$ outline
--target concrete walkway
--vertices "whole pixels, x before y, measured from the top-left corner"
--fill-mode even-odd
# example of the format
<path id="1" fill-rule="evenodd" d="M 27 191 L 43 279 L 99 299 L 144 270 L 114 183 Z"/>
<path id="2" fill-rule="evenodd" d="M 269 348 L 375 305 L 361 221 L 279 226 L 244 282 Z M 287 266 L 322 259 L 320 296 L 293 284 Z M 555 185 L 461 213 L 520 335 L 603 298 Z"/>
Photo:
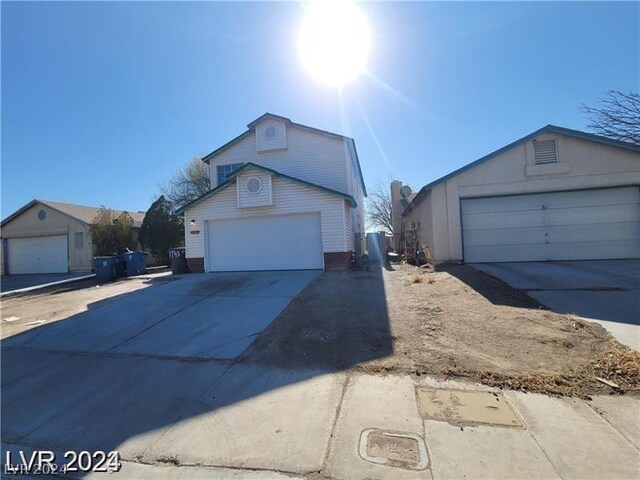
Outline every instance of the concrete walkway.
<path id="1" fill-rule="evenodd" d="M 499 278 L 513 287 L 523 290 L 544 305 L 560 313 L 570 313 L 602 324 L 619 342 L 640 351 L 640 260 L 611 260 L 601 261 L 543 262 L 475 264 L 470 266 Z"/>

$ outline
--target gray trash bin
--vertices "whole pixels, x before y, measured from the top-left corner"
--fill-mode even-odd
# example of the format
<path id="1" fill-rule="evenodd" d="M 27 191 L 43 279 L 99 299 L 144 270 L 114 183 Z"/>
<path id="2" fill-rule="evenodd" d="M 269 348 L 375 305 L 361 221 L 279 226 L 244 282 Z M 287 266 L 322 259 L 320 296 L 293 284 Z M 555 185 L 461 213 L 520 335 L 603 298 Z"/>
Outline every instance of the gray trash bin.
<path id="1" fill-rule="evenodd" d="M 104 283 L 112 281 L 116 278 L 116 256 L 100 256 L 98 257 L 94 257 L 94 267 L 96 276 L 96 280 L 100 283 Z"/>
<path id="2" fill-rule="evenodd" d="M 188 269 L 186 261 L 186 248 L 182 247 L 175 248 L 169 249 L 169 256 L 171 269 L 173 274 L 181 274 L 188 273 Z"/>

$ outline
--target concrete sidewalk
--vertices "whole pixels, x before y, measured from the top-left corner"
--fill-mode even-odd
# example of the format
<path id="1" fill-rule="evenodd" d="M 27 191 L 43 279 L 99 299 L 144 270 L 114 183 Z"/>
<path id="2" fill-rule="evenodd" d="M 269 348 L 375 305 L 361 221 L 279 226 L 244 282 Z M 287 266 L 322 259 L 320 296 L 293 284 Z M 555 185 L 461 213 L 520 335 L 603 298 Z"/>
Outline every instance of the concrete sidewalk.
<path id="1" fill-rule="evenodd" d="M 43 449 L 118 450 L 124 459 L 122 478 L 285 478 L 289 476 L 343 479 L 395 479 L 532 478 L 631 479 L 640 476 L 640 399 L 627 396 L 601 396 L 589 401 L 491 389 L 478 385 L 423 377 L 283 370 L 250 363 L 228 365 L 216 360 L 195 363 L 124 356 L 99 356 L 21 349 L 3 350 L 3 396 L 3 443 L 15 453 L 29 445 Z M 92 474 L 90 478 L 112 478 L 105 474 Z M 68 388 L 55 388 L 62 380 Z"/>

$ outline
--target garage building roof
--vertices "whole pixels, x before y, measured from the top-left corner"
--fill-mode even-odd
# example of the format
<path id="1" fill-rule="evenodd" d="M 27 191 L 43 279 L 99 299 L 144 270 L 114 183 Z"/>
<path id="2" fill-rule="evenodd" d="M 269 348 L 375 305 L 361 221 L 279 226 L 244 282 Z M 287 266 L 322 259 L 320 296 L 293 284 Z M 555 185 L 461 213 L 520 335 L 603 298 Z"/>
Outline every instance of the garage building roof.
<path id="1" fill-rule="evenodd" d="M 59 212 L 74 218 L 86 224 L 91 224 L 99 212 L 101 207 L 95 207 L 36 199 L 34 199 L 10 215 L 2 221 L 1 226 L 4 226 L 12 220 L 33 206 L 39 203 Z M 145 214 L 144 212 L 132 212 L 126 211 L 133 219 L 135 228 L 141 227 Z M 124 211 L 118 210 L 112 210 L 116 216 L 120 215 Z"/>
<path id="2" fill-rule="evenodd" d="M 413 207 L 419 204 L 429 190 L 437 185 L 495 157 L 500 154 L 520 144 L 528 141 L 544 133 L 553 133 L 617 147 L 637 152 L 640 152 L 640 145 L 628 142 L 621 141 L 589 133 L 570 129 L 549 124 L 544 127 L 529 134 L 505 146 L 458 169 L 422 187 L 415 197 L 402 213 L 403 216 L 411 211 Z"/>

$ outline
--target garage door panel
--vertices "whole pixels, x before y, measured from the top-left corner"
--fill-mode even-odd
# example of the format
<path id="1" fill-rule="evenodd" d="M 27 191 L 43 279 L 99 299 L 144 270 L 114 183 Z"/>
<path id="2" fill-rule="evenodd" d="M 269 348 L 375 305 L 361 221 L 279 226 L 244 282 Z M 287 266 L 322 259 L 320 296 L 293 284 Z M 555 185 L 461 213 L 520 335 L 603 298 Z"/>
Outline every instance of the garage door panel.
<path id="1" fill-rule="evenodd" d="M 465 262 L 494 262 L 630 258 L 640 257 L 640 189 L 636 186 L 619 188 L 537 194 L 461 200 L 464 253 Z"/>
<path id="2" fill-rule="evenodd" d="M 465 244 L 482 246 L 487 245 L 491 246 L 537 244 L 545 243 L 546 238 L 544 231 L 537 227 L 521 228 L 498 228 L 477 230 L 469 231 L 465 230 L 464 237 Z"/>
<path id="3" fill-rule="evenodd" d="M 48 236 L 8 239 L 8 253 L 9 273 L 14 274 L 57 273 L 66 273 L 68 270 L 68 244 L 66 235 L 54 235 Z"/>
<path id="4" fill-rule="evenodd" d="M 545 244 L 532 244 L 528 245 L 488 245 L 476 247 L 474 255 L 480 258 L 500 258 L 502 262 L 510 262 L 521 261 L 523 255 L 530 259 L 529 261 L 544 261 L 548 260 L 548 253 Z"/>
<path id="5" fill-rule="evenodd" d="M 498 228 L 502 228 L 506 225 L 533 226 L 538 226 L 543 222 L 544 216 L 542 209 L 536 211 L 530 210 L 518 212 L 498 212 L 495 214 L 484 213 L 480 214 L 472 214 L 465 216 L 465 226 L 468 231 L 473 230 L 490 230 Z"/>
<path id="6" fill-rule="evenodd" d="M 565 225 L 551 226 L 545 229 L 547 236 L 551 243 L 565 243 L 578 244 L 583 243 L 592 244 L 595 242 L 631 242 L 636 241 L 637 229 L 632 225 L 628 223 L 607 223 L 596 225 Z"/>
<path id="7" fill-rule="evenodd" d="M 323 255 L 320 213 L 281 215 L 217 221 L 208 221 L 208 265 L 209 271 L 291 270 L 300 269 L 323 269 Z"/>
<path id="8" fill-rule="evenodd" d="M 493 214 L 499 212 L 512 212 L 535 211 L 541 209 L 544 199 L 541 198 L 536 201 L 527 200 L 526 196 L 515 195 L 508 197 L 508 203 L 503 200 L 506 197 L 491 197 L 475 199 L 471 202 L 463 201 L 462 208 L 462 214 L 477 214 L 486 213 Z"/>

